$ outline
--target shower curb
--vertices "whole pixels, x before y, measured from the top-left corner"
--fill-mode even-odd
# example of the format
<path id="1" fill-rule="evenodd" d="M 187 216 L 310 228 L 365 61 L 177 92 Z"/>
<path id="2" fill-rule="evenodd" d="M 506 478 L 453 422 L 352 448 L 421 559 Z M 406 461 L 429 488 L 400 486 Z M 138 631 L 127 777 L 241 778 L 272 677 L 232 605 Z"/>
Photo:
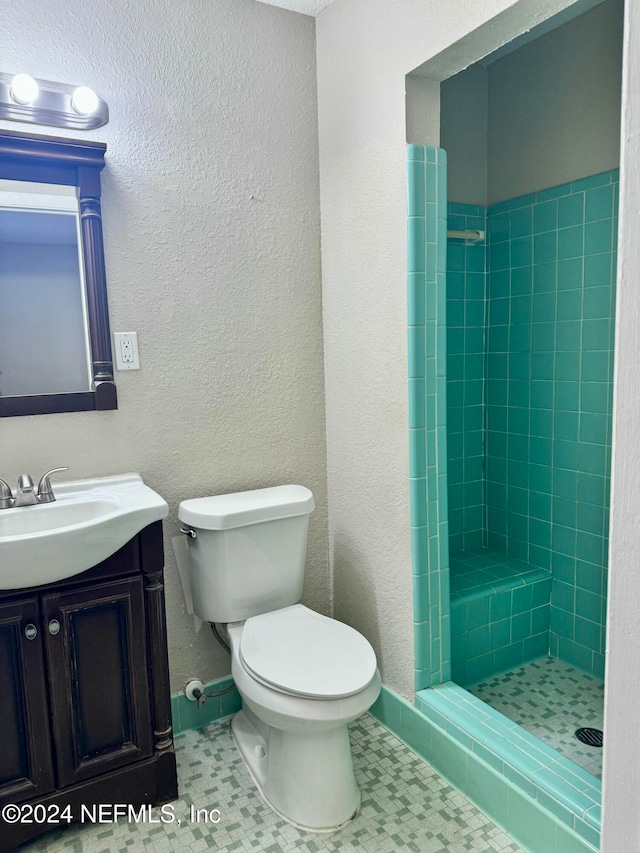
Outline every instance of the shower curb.
<path id="1" fill-rule="evenodd" d="M 430 765 L 529 853 L 595 853 L 599 850 L 601 782 L 459 686 L 449 682 L 416 693 L 416 707 L 385 686 L 370 712 L 377 720 Z"/>

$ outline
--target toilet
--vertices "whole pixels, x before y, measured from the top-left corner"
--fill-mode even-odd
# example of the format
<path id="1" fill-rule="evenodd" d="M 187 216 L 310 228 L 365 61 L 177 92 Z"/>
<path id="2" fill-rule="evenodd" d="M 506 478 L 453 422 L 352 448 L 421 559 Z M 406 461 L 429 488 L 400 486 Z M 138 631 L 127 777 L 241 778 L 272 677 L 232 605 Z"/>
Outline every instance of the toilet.
<path id="1" fill-rule="evenodd" d="M 277 814 L 301 829 L 316 832 L 334 831 L 358 813 L 360 797 L 353 770 L 347 725 L 369 709 L 382 689 L 375 654 L 369 642 L 353 628 L 313 611 L 299 603 L 302 594 L 308 523 L 314 504 L 312 492 L 300 485 L 286 485 L 238 493 L 186 500 L 180 504 L 178 516 L 189 536 L 188 543 L 194 612 L 205 621 L 226 624 L 231 650 L 232 674 L 244 706 L 232 719 L 232 731 L 236 744 L 263 798 Z"/>

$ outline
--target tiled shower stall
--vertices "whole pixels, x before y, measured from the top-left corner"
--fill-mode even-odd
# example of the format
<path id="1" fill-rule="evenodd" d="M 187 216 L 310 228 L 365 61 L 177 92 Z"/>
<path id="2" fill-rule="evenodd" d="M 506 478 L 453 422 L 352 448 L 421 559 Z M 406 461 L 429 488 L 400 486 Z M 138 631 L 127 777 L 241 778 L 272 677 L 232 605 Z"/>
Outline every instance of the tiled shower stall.
<path id="1" fill-rule="evenodd" d="M 468 687 L 548 655 L 599 679 L 603 679 L 607 565 L 618 183 L 617 169 L 486 207 L 447 203 L 446 151 L 412 144 L 408 150 L 409 205 L 408 280 L 410 457 L 417 707 L 458 742 L 515 782 L 595 848 L 600 827 L 600 781 L 453 683 Z M 481 241 L 447 239 L 447 229 L 483 231 Z"/>
<path id="2" fill-rule="evenodd" d="M 618 178 L 615 170 L 484 208 L 446 202 L 446 153 L 438 148 L 409 147 L 409 288 L 411 470 L 416 606 L 416 688 L 452 679 L 466 686 L 549 653 L 592 675 L 603 678 L 606 595 Z M 446 240 L 445 230 L 478 230 L 486 236 L 480 241 Z"/>

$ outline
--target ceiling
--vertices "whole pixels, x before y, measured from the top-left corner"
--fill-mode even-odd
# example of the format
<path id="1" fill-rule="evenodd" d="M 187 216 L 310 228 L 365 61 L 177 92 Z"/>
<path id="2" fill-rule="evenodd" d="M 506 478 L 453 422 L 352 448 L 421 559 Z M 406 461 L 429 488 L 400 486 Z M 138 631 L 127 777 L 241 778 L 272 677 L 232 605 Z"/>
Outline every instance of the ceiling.
<path id="1" fill-rule="evenodd" d="M 331 0 L 258 0 L 262 2 L 315 17 L 333 1 Z"/>

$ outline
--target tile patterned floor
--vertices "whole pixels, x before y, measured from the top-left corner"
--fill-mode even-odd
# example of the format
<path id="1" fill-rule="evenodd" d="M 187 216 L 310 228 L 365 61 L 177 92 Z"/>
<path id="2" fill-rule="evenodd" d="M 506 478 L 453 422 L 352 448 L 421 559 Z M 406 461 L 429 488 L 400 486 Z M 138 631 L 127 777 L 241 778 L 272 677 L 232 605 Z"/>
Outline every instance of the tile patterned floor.
<path id="1" fill-rule="evenodd" d="M 60 853 L 170 853 L 181 850 L 196 852 L 212 849 L 219 853 L 287 853 L 291 851 L 330 852 L 393 853 L 405 850 L 420 853 L 522 853 L 510 837 L 493 825 L 485 816 L 367 714 L 350 727 L 356 775 L 363 792 L 362 811 L 344 830 L 331 836 L 306 835 L 280 819 L 261 802 L 231 738 L 228 721 L 182 735 L 176 739 L 181 797 L 174 805 L 176 816 L 187 816 L 192 803 L 198 808 L 219 808 L 222 819 L 218 825 L 189 825 L 185 819 L 180 827 L 139 825 L 120 822 L 112 826 L 73 826 L 24 846 L 23 851 L 56 851 Z"/>
<path id="2" fill-rule="evenodd" d="M 575 669 L 558 659 L 544 658 L 467 689 L 475 695 L 597 777 L 602 775 L 602 749 L 587 746 L 579 742 L 575 736 L 575 729 L 587 726 L 603 729 L 604 686 L 602 682 Z"/>

